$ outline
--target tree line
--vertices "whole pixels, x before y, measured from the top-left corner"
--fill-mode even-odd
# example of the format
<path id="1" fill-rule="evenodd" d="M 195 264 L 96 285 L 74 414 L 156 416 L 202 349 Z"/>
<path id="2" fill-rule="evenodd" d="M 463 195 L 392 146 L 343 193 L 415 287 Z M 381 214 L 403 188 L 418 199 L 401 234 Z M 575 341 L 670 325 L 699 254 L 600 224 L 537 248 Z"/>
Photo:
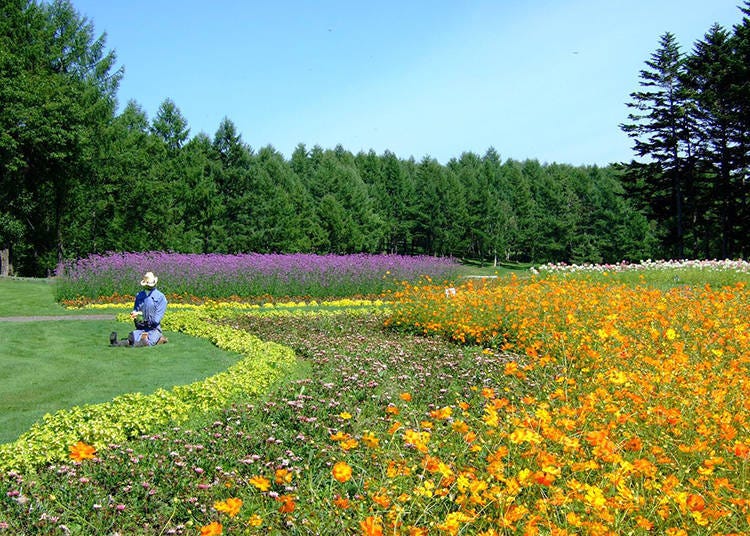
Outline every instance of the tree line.
<path id="1" fill-rule="evenodd" d="M 639 141 L 649 130 L 632 127 L 637 153 L 653 161 L 600 167 L 505 160 L 491 147 L 482 156 L 468 151 L 443 164 L 430 157 L 403 159 L 388 151 L 381 154 L 299 145 L 288 159 L 270 145 L 256 150 L 246 144 L 231 119 L 223 118 L 212 137 L 202 132 L 191 137 L 188 122 L 172 99 L 164 99 L 152 120 L 134 100 L 117 113 L 116 93 L 123 71 L 117 68 L 115 52 L 106 50 L 105 35 L 96 36 L 92 22 L 79 14 L 68 0 L 40 3 L 29 0 L 4 1 L 0 23 L 0 223 L 0 266 L 7 274 L 11 261 L 17 275 L 47 275 L 60 260 L 109 251 L 241 252 L 388 253 L 446 255 L 492 262 L 613 262 L 671 255 L 674 242 L 671 214 L 657 199 L 664 193 L 646 186 L 666 183 L 670 169 Z M 708 179 L 710 170 L 723 171 L 716 161 L 705 160 L 701 177 Z M 742 220 L 738 211 L 732 223 L 737 243 Z M 711 222 L 720 220 L 722 203 L 713 204 Z M 645 96 L 638 104 L 644 112 L 650 103 Z"/>

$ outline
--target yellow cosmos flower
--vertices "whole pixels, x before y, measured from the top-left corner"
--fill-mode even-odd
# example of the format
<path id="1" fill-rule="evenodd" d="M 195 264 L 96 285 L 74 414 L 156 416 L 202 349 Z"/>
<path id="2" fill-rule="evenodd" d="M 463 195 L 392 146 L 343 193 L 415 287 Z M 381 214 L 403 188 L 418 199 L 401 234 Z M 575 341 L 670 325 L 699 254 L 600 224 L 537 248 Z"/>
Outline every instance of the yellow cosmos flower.
<path id="1" fill-rule="evenodd" d="M 217 511 L 226 513 L 231 517 L 235 517 L 238 513 L 243 503 L 242 499 L 238 498 L 229 498 L 223 501 L 218 501 L 214 502 L 214 507 Z"/>
<path id="2" fill-rule="evenodd" d="M 270 480 L 262 476 L 253 476 L 249 481 L 249 483 L 261 491 L 264 492 L 269 490 L 271 485 Z"/>
<path id="3" fill-rule="evenodd" d="M 275 471 L 274 480 L 276 484 L 282 485 L 291 483 L 295 473 L 284 468 L 280 468 Z"/>
<path id="4" fill-rule="evenodd" d="M 362 442 L 369 448 L 373 449 L 378 448 L 380 441 L 374 433 L 370 431 L 365 431 L 362 436 Z"/>
<path id="5" fill-rule="evenodd" d="M 601 489 L 595 486 L 587 486 L 586 492 L 584 497 L 584 501 L 589 505 L 596 508 L 603 508 L 606 504 L 606 500 Z"/>
<path id="6" fill-rule="evenodd" d="M 340 482 L 346 482 L 350 480 L 352 476 L 352 468 L 345 462 L 341 461 L 334 464 L 332 471 L 332 475 L 334 479 Z"/>

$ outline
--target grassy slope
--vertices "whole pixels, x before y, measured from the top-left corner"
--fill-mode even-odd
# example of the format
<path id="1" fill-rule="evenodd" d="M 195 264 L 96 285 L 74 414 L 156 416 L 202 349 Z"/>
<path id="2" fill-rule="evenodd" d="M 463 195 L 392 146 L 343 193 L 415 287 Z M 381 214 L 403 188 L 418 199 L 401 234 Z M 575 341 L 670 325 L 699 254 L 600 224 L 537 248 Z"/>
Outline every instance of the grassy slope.
<path id="1" fill-rule="evenodd" d="M 171 343 L 163 346 L 141 349 L 109 347 L 108 336 L 113 329 L 125 336 L 131 326 L 116 321 L 62 320 L 37 322 L 0 322 L 0 443 L 11 441 L 47 412 L 82 404 L 107 401 L 120 394 L 131 392 L 149 393 L 160 387 L 169 387 L 199 380 L 223 370 L 239 359 L 239 355 L 221 351 L 206 341 L 175 333 L 167 333 Z M 0 280 L 0 316 L 51 315 L 72 314 L 53 301 L 53 286 L 48 281 Z"/>

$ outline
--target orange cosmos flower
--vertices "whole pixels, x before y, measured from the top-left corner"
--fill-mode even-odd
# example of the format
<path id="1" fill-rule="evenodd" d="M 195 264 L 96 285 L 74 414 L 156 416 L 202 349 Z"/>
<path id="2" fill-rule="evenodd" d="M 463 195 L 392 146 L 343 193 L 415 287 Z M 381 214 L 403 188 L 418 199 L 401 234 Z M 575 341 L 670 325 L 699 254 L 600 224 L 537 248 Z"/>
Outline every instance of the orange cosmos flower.
<path id="1" fill-rule="evenodd" d="M 279 513 L 290 513 L 294 511 L 296 506 L 293 496 L 289 495 L 282 495 L 278 497 L 275 500 L 283 504 L 279 508 Z"/>
<path id="2" fill-rule="evenodd" d="M 270 481 L 266 478 L 261 476 L 253 476 L 249 481 L 249 483 L 261 491 L 264 492 L 269 490 L 271 485 Z"/>
<path id="3" fill-rule="evenodd" d="M 221 523 L 215 521 L 205 526 L 200 527 L 200 536 L 220 536 L 223 532 L 223 527 Z"/>
<path id="4" fill-rule="evenodd" d="M 408 402 L 412 400 L 412 396 L 411 394 L 407 392 L 404 392 L 399 395 L 399 396 L 403 401 Z"/>
<path id="5" fill-rule="evenodd" d="M 461 420 L 455 420 L 451 425 L 452 429 L 457 432 L 461 434 L 465 434 L 469 431 L 469 427 L 467 423 L 465 421 Z"/>
<path id="6" fill-rule="evenodd" d="M 69 447 L 70 454 L 70 458 L 75 461 L 79 462 L 85 459 L 93 459 L 96 452 L 96 449 L 92 446 L 85 443 L 81 441 Z"/>
<path id="7" fill-rule="evenodd" d="M 638 516 L 636 519 L 636 524 L 641 528 L 647 531 L 649 531 L 653 528 L 654 524 L 646 518 L 642 516 Z"/>
<path id="8" fill-rule="evenodd" d="M 448 406 L 432 411 L 429 413 L 431 417 L 436 419 L 443 420 L 450 418 L 452 414 L 452 408 Z"/>
<path id="9" fill-rule="evenodd" d="M 398 407 L 392 404 L 389 404 L 386 408 L 386 413 L 390 415 L 398 415 L 400 411 Z"/>
<path id="10" fill-rule="evenodd" d="M 429 455 L 426 455 L 422 462 L 423 466 L 427 471 L 434 472 L 438 471 L 441 460 L 437 457 Z"/>
<path id="11" fill-rule="evenodd" d="M 634 436 L 628 439 L 623 445 L 624 450 L 634 452 L 638 452 L 642 450 L 643 444 L 640 438 Z"/>
<path id="12" fill-rule="evenodd" d="M 394 422 L 388 430 L 388 434 L 393 435 L 396 431 L 400 429 L 402 425 L 402 423 L 398 421 L 394 421 Z"/>
<path id="13" fill-rule="evenodd" d="M 686 500 L 686 504 L 688 509 L 693 512 L 702 511 L 704 510 L 706 506 L 705 501 L 701 495 L 695 494 L 689 494 Z"/>
<path id="14" fill-rule="evenodd" d="M 336 507 L 345 510 L 351 507 L 350 500 L 347 498 L 342 498 L 342 497 L 338 495 L 334 497 L 333 503 Z"/>
<path id="15" fill-rule="evenodd" d="M 742 458 L 748 458 L 750 455 L 750 445 L 740 442 L 736 442 L 734 445 L 733 452 L 735 456 Z"/>
<path id="16" fill-rule="evenodd" d="M 333 467 L 332 472 L 333 478 L 342 483 L 346 482 L 350 480 L 352 476 L 352 468 L 345 462 L 341 461 L 336 463 Z"/>
<path id="17" fill-rule="evenodd" d="M 338 444 L 344 451 L 348 451 L 355 448 L 359 445 L 359 442 L 355 439 L 352 437 L 350 437 L 342 441 Z"/>
<path id="18" fill-rule="evenodd" d="M 391 500 L 386 494 L 381 492 L 372 495 L 372 501 L 380 506 L 385 509 L 389 508 L 391 504 Z"/>
<path id="19" fill-rule="evenodd" d="M 555 479 L 555 475 L 551 473 L 544 471 L 536 471 L 532 476 L 532 480 L 537 484 L 545 486 L 549 486 L 553 483 Z"/>
<path id="20" fill-rule="evenodd" d="M 359 523 L 361 528 L 363 536 L 382 536 L 383 532 L 382 521 L 380 517 L 373 516 L 369 516 Z"/>
<path id="21" fill-rule="evenodd" d="M 218 501 L 214 502 L 214 507 L 217 511 L 227 513 L 231 517 L 235 517 L 238 513 L 243 503 L 242 499 L 236 498 L 230 498 L 223 501 Z"/>

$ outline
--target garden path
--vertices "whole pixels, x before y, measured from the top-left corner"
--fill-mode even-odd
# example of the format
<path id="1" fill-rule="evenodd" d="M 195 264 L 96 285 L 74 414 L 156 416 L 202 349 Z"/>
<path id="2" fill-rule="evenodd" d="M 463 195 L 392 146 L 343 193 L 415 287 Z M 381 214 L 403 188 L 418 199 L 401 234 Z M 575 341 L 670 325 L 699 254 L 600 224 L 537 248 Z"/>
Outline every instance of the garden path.
<path id="1" fill-rule="evenodd" d="M 21 322 L 44 321 L 71 320 L 114 320 L 116 315 L 108 314 L 92 314 L 90 315 L 68 315 L 64 316 L 60 315 L 46 316 L 39 315 L 29 316 L 20 316 L 0 317 L 0 322 Z"/>

